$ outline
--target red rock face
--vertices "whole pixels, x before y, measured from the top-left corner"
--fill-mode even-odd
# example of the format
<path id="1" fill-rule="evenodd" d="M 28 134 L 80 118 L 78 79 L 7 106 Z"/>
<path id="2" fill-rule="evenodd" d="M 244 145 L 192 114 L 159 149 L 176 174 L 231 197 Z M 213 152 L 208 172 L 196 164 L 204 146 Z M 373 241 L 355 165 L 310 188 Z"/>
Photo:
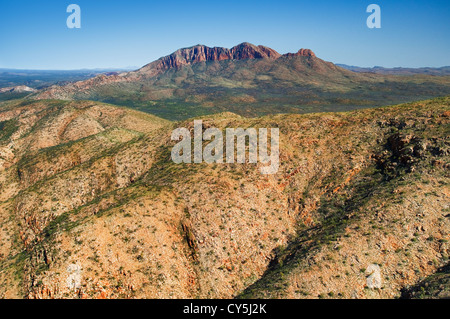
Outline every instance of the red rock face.
<path id="1" fill-rule="evenodd" d="M 202 45 L 198 45 L 188 48 L 180 49 L 173 53 L 145 66 L 140 70 L 145 71 L 164 71 L 173 68 L 179 68 L 184 65 L 188 65 L 208 61 L 236 60 L 251 59 L 272 59 L 274 60 L 280 58 L 282 55 L 276 51 L 270 48 L 260 45 L 258 46 L 245 42 L 230 49 L 219 47 L 213 47 L 213 48 Z M 283 56 L 296 56 L 315 57 L 315 55 L 310 49 L 302 49 L 295 53 L 289 53 Z"/>
<path id="2" fill-rule="evenodd" d="M 158 63 L 157 67 L 160 69 L 179 68 L 183 65 L 192 64 L 207 61 L 237 60 L 246 59 L 263 59 L 261 58 L 278 59 L 281 55 L 277 52 L 269 48 L 262 46 L 257 46 L 247 43 L 242 43 L 230 49 L 218 47 L 210 47 L 199 45 L 188 48 L 181 49 L 168 56 L 162 58 L 157 61 Z"/>
<path id="3" fill-rule="evenodd" d="M 233 59 L 239 60 L 242 59 L 254 59 L 265 58 L 276 59 L 281 56 L 279 53 L 272 49 L 262 46 L 255 46 L 251 44 L 247 43 L 243 43 L 234 47 L 230 50 L 233 56 Z"/>

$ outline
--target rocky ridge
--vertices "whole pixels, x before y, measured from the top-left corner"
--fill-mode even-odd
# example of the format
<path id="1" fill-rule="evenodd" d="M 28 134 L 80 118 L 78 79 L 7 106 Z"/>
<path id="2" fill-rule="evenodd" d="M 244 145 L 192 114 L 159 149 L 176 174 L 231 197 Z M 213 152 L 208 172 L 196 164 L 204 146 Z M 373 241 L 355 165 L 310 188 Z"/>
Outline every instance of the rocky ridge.
<path id="1" fill-rule="evenodd" d="M 261 59 L 265 58 L 272 59 L 276 59 L 282 56 L 281 54 L 270 48 L 261 45 L 257 46 L 249 43 L 242 43 L 230 49 L 219 47 L 213 47 L 213 48 L 203 45 L 198 45 L 188 48 L 184 48 L 145 66 L 137 72 L 145 72 L 149 69 L 155 69 L 161 71 L 173 68 L 180 68 L 181 66 L 196 63 L 210 61 L 237 60 L 248 59 Z"/>
<path id="2" fill-rule="evenodd" d="M 449 146 L 450 104 L 448 97 L 434 100 L 354 112 L 298 115 L 279 115 L 248 119 L 229 113 L 202 117 L 205 127 L 278 127 L 280 131 L 280 170 L 273 176 L 261 176 L 258 164 L 175 164 L 170 160 L 171 132 L 175 127 L 193 128 L 192 120 L 173 123 L 139 112 L 91 101 L 12 101 L 0 104 L 0 142 L 2 165 L 0 171 L 0 297 L 21 298 L 228 298 L 236 297 L 315 298 L 399 298 L 404 288 L 417 284 L 448 263 L 449 249 Z"/>

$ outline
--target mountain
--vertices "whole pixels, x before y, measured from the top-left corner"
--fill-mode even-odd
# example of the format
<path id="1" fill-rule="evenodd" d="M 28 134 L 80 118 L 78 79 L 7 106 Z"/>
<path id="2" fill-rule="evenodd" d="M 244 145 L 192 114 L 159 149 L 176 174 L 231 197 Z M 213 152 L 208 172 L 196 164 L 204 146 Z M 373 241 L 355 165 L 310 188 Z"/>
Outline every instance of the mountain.
<path id="1" fill-rule="evenodd" d="M 431 282 L 430 295 L 443 284 L 441 270 L 449 262 L 449 223 L 450 97 L 386 107 L 335 113 L 289 114 L 247 118 L 229 112 L 200 117 L 205 127 L 280 128 L 280 169 L 275 175 L 261 175 L 258 164 L 175 164 L 170 157 L 172 147 L 171 132 L 177 127 L 193 128 L 193 119 L 172 122 L 138 111 L 94 101 L 17 100 L 0 103 L 0 298 L 278 298 L 398 298 L 407 289 Z M 292 64 L 308 61 L 318 67 L 336 68 L 309 57 L 280 57 L 275 60 L 290 59 Z M 274 58 L 252 59 L 254 65 L 267 62 Z"/>
<path id="2" fill-rule="evenodd" d="M 450 94 L 450 76 L 436 77 L 423 75 L 407 76 L 397 76 L 352 72 L 317 57 L 311 50 L 301 49 L 296 53 L 280 54 L 271 48 L 243 43 L 230 49 L 217 47 L 212 48 L 202 45 L 198 45 L 180 50 L 159 59 L 135 71 L 109 75 L 103 74 L 90 79 L 61 86 L 56 85 L 35 94 L 32 99 L 95 100 L 130 107 L 172 120 L 180 120 L 192 117 L 221 112 L 232 112 L 245 116 L 255 116 L 282 113 L 305 113 L 323 111 L 338 111 L 412 101 Z"/>

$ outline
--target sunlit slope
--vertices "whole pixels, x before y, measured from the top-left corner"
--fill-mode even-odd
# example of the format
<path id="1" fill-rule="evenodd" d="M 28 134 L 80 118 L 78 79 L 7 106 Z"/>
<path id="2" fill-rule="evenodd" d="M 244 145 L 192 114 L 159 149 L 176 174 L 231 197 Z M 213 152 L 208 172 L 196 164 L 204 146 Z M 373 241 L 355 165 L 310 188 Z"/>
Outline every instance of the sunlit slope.
<path id="1" fill-rule="evenodd" d="M 276 115 L 249 119 L 229 112 L 202 117 L 204 127 L 233 128 L 280 128 L 280 169 L 276 175 L 260 175 L 259 164 L 175 164 L 169 159 L 174 142 L 169 139 L 175 126 L 193 128 L 193 120 L 172 123 L 147 114 L 90 101 L 17 101 L 0 104 L 1 137 L 0 206 L 0 296 L 23 298 L 206 298 L 254 297 L 297 298 L 393 298 L 401 296 L 401 288 L 415 284 L 448 262 L 449 206 L 449 144 L 450 98 L 438 99 L 389 107 L 349 112 L 296 115 Z M 369 287 L 367 279 L 374 264 L 379 265 L 381 279 L 380 288 Z"/>

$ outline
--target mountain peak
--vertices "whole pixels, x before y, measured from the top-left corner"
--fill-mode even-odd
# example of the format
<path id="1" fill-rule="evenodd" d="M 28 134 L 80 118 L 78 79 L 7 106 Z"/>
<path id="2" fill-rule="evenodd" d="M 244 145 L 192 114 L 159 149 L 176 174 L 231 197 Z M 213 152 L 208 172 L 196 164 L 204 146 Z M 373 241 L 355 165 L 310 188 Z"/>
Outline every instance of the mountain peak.
<path id="1" fill-rule="evenodd" d="M 266 58 L 277 59 L 282 55 L 270 48 L 261 45 L 257 46 L 247 42 L 244 42 L 232 48 L 231 51 L 233 53 L 234 59 L 238 60 L 243 59 L 250 59 Z"/>

